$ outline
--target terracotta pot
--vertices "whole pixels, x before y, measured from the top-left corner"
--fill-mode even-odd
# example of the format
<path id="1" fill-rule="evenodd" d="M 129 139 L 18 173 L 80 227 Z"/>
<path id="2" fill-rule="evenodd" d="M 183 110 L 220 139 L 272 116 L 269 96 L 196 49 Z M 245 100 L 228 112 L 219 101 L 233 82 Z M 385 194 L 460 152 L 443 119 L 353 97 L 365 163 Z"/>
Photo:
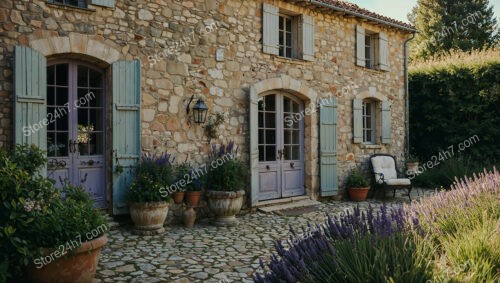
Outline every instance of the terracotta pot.
<path id="1" fill-rule="evenodd" d="M 183 217 L 184 223 L 187 228 L 192 228 L 194 225 L 196 218 L 196 213 L 193 207 L 189 207 L 184 210 Z"/>
<path id="2" fill-rule="evenodd" d="M 100 237 L 84 243 L 81 246 L 74 250 L 68 251 L 65 255 L 58 258 L 51 262 L 44 265 L 40 268 L 36 268 L 35 264 L 30 264 L 27 268 L 27 272 L 31 282 L 40 283 L 64 283 L 68 282 L 85 283 L 89 283 L 93 282 L 102 247 L 107 243 L 108 239 L 106 235 Z M 53 253 L 56 250 L 53 250 L 47 253 Z M 51 257 L 48 254 L 46 258 Z"/>
<path id="3" fill-rule="evenodd" d="M 178 204 L 183 202 L 185 193 L 184 191 L 182 192 L 177 192 L 173 193 L 173 198 L 175 203 Z"/>
<path id="4" fill-rule="evenodd" d="M 158 234 L 165 231 L 163 225 L 168 214 L 169 206 L 167 202 L 164 201 L 160 202 L 134 203 L 130 203 L 130 215 L 135 226 L 135 231 L 137 234 L 148 235 Z"/>
<path id="5" fill-rule="evenodd" d="M 233 191 L 215 191 L 207 190 L 208 208 L 215 214 L 216 218 L 214 224 L 218 226 L 232 226 L 237 224 L 237 221 L 235 215 L 240 211 L 243 204 L 243 197 L 245 194 L 245 190 Z"/>
<path id="6" fill-rule="evenodd" d="M 411 173 L 419 171 L 418 170 L 418 168 L 419 162 L 412 162 L 410 163 L 406 163 L 407 171 L 407 172 Z"/>
<path id="7" fill-rule="evenodd" d="M 366 199 L 370 188 L 368 187 L 362 187 L 360 188 L 348 188 L 348 192 L 351 199 L 351 200 L 359 202 L 361 201 L 365 201 Z"/>
<path id="8" fill-rule="evenodd" d="M 190 206 L 194 207 L 198 207 L 202 191 L 186 191 L 185 194 L 186 203 Z"/>

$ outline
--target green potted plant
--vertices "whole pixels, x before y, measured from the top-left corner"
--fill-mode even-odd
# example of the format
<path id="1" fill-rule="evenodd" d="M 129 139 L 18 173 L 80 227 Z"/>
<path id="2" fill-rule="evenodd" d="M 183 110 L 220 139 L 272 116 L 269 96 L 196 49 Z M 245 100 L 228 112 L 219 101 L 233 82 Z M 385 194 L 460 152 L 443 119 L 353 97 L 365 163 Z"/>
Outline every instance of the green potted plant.
<path id="1" fill-rule="evenodd" d="M 348 192 L 351 199 L 351 200 L 356 201 L 362 201 L 366 200 L 370 188 L 369 185 L 369 180 L 362 175 L 361 175 L 357 169 L 353 169 L 351 173 L 347 178 L 346 183 L 346 187 L 348 188 Z"/>
<path id="2" fill-rule="evenodd" d="M 15 153 L 9 153 L 0 149 L 0 218 L 0 249 L 2 253 L 0 264 L 6 272 L 6 279 L 13 279 L 11 275 L 16 275 L 15 280 L 28 280 L 32 282 L 92 282 L 94 277 L 101 249 L 107 242 L 106 232 L 107 228 L 106 220 L 99 210 L 93 207 L 93 202 L 83 188 L 74 186 L 64 181 L 61 189 L 56 189 L 52 180 L 39 174 L 40 169 L 46 162 L 42 151 L 34 146 L 25 146 L 17 145 Z"/>
<path id="3" fill-rule="evenodd" d="M 135 168 L 135 175 L 130 187 L 128 198 L 130 203 L 129 206 L 130 214 L 135 226 L 134 233 L 144 235 L 152 235 L 164 232 L 163 224 L 168 214 L 170 195 L 161 193 L 161 189 L 171 185 L 173 173 L 171 155 L 166 152 L 161 154 L 146 154 L 142 156 L 140 161 Z"/>
<path id="4" fill-rule="evenodd" d="M 177 181 L 176 179 L 177 189 L 173 194 L 175 203 L 181 203 L 185 196 L 187 204 L 193 207 L 197 207 L 198 206 L 201 194 L 201 185 L 197 175 L 195 176 L 193 169 L 188 162 L 186 162 L 179 165 L 176 169 Z"/>
<path id="5" fill-rule="evenodd" d="M 419 162 L 418 158 L 415 156 L 411 154 L 408 157 L 408 159 L 406 161 L 407 172 L 412 173 L 412 172 L 416 172 L 418 170 Z"/>
<path id="6" fill-rule="evenodd" d="M 206 185 L 207 191 L 207 200 L 210 211 L 214 214 L 216 218 L 214 223 L 219 226 L 231 226 L 237 224 L 235 216 L 241 209 L 243 202 L 243 198 L 245 194 L 243 187 L 245 183 L 246 171 L 244 164 L 240 160 L 236 158 L 237 151 L 234 147 L 234 142 L 229 142 L 227 145 L 221 144 L 218 149 L 216 145 L 212 145 L 212 151 L 209 163 L 211 167 L 207 175 Z"/>

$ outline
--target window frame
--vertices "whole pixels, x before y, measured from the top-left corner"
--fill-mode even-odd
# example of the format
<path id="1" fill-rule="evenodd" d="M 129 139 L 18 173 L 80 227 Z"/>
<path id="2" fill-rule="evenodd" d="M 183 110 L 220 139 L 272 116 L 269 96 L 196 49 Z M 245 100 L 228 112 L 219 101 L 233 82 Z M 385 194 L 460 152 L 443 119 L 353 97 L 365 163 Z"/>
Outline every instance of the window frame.
<path id="1" fill-rule="evenodd" d="M 362 120 L 363 142 L 365 144 L 376 144 L 377 130 L 377 124 L 376 119 L 378 118 L 377 111 L 377 102 L 373 100 L 363 100 L 362 105 Z M 367 125 L 368 118 L 370 118 L 370 125 Z M 367 113 L 368 108 L 370 113 L 368 115 Z M 370 133 L 368 136 L 368 131 Z"/>
<path id="2" fill-rule="evenodd" d="M 281 13 L 279 13 L 278 18 L 278 56 L 291 59 L 295 59 L 296 50 L 297 46 L 296 39 L 296 34 L 297 32 L 295 26 L 297 21 L 295 17 Z M 286 35 L 290 33 L 290 45 L 287 45 Z M 290 23 L 290 30 L 287 30 L 287 21 L 291 22 Z M 280 42 L 280 36 L 284 37 L 283 38 L 283 46 Z M 290 50 L 290 56 L 287 56 L 287 51 L 288 47 Z M 280 26 L 283 18 L 283 30 Z M 283 49 L 283 54 L 282 52 Z"/>
<path id="3" fill-rule="evenodd" d="M 365 44 L 364 48 L 365 54 L 365 67 L 371 69 L 376 69 L 377 64 L 379 63 L 379 59 L 377 55 L 376 54 L 375 49 L 377 48 L 376 45 L 379 44 L 377 40 L 378 36 L 377 37 L 378 33 L 374 33 L 367 30 L 365 30 Z"/>
<path id="4" fill-rule="evenodd" d="M 66 2 L 71 1 L 69 0 L 47 0 L 47 2 L 51 4 L 64 6 L 69 7 L 84 9 L 88 9 L 88 0 L 76 0 L 77 4 L 78 5 L 74 5 Z M 80 5 L 83 4 L 83 6 Z"/>

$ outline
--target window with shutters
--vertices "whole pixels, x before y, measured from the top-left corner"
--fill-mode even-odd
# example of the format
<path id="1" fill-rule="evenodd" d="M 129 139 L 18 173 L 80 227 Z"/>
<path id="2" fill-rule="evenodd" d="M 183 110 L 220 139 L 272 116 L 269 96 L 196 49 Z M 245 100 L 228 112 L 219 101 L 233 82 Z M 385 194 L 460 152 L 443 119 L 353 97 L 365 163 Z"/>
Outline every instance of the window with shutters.
<path id="1" fill-rule="evenodd" d="M 377 33 L 366 29 L 360 26 L 356 26 L 356 65 L 372 69 L 380 70 L 385 71 L 389 71 L 388 60 L 388 42 L 387 35 L 382 32 Z"/>
<path id="2" fill-rule="evenodd" d="M 58 4 L 64 5 L 77 7 L 82 8 L 87 8 L 87 5 L 86 0 L 48 0 L 49 3 Z"/>
<path id="3" fill-rule="evenodd" d="M 263 5 L 263 33 L 262 40 L 264 53 L 276 55 L 281 57 L 314 61 L 314 18 L 308 15 L 292 13 L 292 12 L 280 9 L 276 6 L 265 3 Z"/>
<path id="4" fill-rule="evenodd" d="M 363 120 L 363 142 L 368 144 L 372 144 L 376 143 L 376 137 L 375 139 L 376 133 L 376 102 L 372 100 L 364 100 L 363 103 L 362 122 Z"/>

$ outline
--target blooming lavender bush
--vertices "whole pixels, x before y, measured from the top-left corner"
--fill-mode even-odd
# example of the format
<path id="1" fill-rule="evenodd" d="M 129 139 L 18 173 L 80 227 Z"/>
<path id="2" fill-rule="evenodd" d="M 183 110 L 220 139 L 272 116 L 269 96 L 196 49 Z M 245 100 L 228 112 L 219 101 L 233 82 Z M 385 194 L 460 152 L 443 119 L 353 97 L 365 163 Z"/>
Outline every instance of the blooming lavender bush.
<path id="1" fill-rule="evenodd" d="M 365 213 L 358 208 L 340 218 L 327 217 L 327 222 L 317 228 L 311 237 L 304 238 L 299 236 L 291 229 L 290 242 L 296 243 L 288 249 L 284 248 L 280 242 L 275 243 L 276 253 L 271 256 L 271 260 L 267 267 L 261 262 L 261 267 L 269 272 L 254 277 L 255 282 L 428 282 L 476 282 L 498 282 L 500 266 L 500 208 L 499 203 L 500 175 L 494 168 L 493 172 L 487 172 L 460 180 L 456 179 L 451 191 L 438 193 L 434 196 L 397 209 L 388 210 L 384 203 L 376 213 L 371 206 Z"/>

